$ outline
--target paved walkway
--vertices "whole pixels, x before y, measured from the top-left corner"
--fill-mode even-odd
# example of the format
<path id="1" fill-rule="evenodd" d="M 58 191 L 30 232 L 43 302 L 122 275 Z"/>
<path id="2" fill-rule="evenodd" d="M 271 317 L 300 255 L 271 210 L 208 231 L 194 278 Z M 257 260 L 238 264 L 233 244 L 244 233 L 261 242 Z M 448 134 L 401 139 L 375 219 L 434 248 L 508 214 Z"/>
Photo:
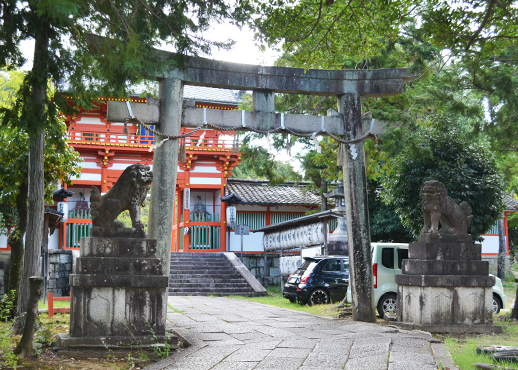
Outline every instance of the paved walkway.
<path id="1" fill-rule="evenodd" d="M 339 369 L 352 370 L 422 370 L 443 369 L 456 369 L 449 353 L 444 345 L 428 334 L 406 331 L 384 326 L 327 318 L 233 298 L 188 296 L 184 297 L 169 297 L 167 319 L 173 330 L 190 343 L 190 347 L 147 368 L 151 370 L 165 369 L 228 370 L 271 369 L 288 370 L 294 369 L 307 370 Z"/>

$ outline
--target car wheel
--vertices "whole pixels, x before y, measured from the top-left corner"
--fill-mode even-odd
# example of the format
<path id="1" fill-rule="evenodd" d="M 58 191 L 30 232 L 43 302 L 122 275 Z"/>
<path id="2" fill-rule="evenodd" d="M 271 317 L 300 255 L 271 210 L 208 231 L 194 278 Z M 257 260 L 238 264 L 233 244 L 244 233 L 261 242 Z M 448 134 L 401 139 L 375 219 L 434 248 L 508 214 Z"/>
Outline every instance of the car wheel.
<path id="1" fill-rule="evenodd" d="M 321 288 L 315 288 L 311 293 L 308 299 L 308 300 L 307 304 L 311 306 L 315 304 L 327 304 L 330 302 L 329 295 L 326 290 L 325 290 Z"/>
<path id="2" fill-rule="evenodd" d="M 388 293 L 383 296 L 382 297 L 379 302 L 377 308 L 379 316 L 383 318 L 385 314 L 385 313 L 393 315 L 396 314 L 397 296 L 395 293 Z"/>
<path id="3" fill-rule="evenodd" d="M 499 313 L 502 307 L 501 306 L 501 305 L 499 297 L 495 294 L 493 294 L 492 306 L 492 310 L 494 315 Z"/>

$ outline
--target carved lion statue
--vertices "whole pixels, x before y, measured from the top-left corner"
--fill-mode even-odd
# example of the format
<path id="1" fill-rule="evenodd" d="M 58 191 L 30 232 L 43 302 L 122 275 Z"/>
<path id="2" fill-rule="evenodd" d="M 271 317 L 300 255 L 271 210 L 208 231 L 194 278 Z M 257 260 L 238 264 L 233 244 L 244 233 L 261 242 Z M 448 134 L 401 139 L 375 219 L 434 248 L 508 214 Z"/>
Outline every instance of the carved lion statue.
<path id="1" fill-rule="evenodd" d="M 445 234 L 467 234 L 467 231 L 473 217 L 471 207 L 463 200 L 459 205 L 449 196 L 446 187 L 439 181 L 432 180 L 424 182 L 421 187 L 420 193 L 422 209 L 424 214 L 424 226 L 420 233 Z M 439 231 L 439 222 L 442 226 Z"/>
<path id="2" fill-rule="evenodd" d="M 141 211 L 141 207 L 146 197 L 150 185 L 153 179 L 153 175 L 149 167 L 141 164 L 134 164 L 126 168 L 115 184 L 106 194 L 102 196 L 96 187 L 92 187 L 91 197 L 90 198 L 92 214 L 92 226 L 96 227 L 119 228 L 125 225 L 115 219 L 123 211 L 128 210 L 132 221 L 133 228 L 143 230 L 144 226 L 140 219 Z"/>

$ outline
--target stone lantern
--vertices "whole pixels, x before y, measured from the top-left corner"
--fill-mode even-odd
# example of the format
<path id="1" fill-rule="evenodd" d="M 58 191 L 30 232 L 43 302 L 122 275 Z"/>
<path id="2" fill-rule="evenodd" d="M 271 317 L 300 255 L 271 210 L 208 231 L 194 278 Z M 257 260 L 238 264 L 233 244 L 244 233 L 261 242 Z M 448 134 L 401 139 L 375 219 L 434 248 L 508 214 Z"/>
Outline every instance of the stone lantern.
<path id="1" fill-rule="evenodd" d="M 344 189 L 342 184 L 331 192 L 324 194 L 326 198 L 333 198 L 335 201 L 335 207 L 332 211 L 343 216 L 337 219 L 338 225 L 334 232 L 330 235 L 327 246 L 327 251 L 329 255 L 348 255 L 348 238 L 345 214 L 345 210 Z"/>
<path id="2" fill-rule="evenodd" d="M 330 192 L 324 194 L 325 197 L 334 199 L 335 203 L 335 207 L 332 211 L 340 214 L 345 215 L 345 202 L 344 189 L 343 185 L 339 185 L 339 186 Z"/>

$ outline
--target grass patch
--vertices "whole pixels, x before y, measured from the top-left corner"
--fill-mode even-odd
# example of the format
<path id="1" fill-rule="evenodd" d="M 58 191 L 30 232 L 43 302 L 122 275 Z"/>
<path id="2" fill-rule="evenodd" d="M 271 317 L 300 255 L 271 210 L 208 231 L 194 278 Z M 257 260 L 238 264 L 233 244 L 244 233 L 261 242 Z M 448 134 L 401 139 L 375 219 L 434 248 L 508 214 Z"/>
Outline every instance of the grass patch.
<path id="1" fill-rule="evenodd" d="M 70 306 L 70 301 L 54 301 L 54 308 L 69 308 Z M 42 310 L 43 309 L 48 309 L 48 302 L 44 303 L 43 304 L 43 300 L 40 300 L 38 304 L 38 309 Z"/>
<path id="2" fill-rule="evenodd" d="M 270 286 L 266 288 L 269 296 L 255 297 L 232 296 L 232 298 L 242 299 L 274 306 L 277 307 L 295 310 L 328 317 L 334 317 L 338 316 L 339 312 L 337 309 L 338 303 L 334 304 L 309 306 L 296 303 L 292 303 L 287 299 L 282 296 L 280 286 Z"/>
<path id="3" fill-rule="evenodd" d="M 49 319 L 47 313 L 38 314 L 38 319 L 37 330 L 34 336 L 34 343 L 41 343 L 41 348 L 35 350 L 36 357 L 26 359 L 22 358 L 18 358 L 12 353 L 21 338 L 21 335 L 13 335 L 12 330 L 12 322 L 8 321 L 0 321 L 0 369 L 48 370 L 75 370 L 79 369 L 86 370 L 123 370 L 144 368 L 154 362 L 139 357 L 139 353 L 128 353 L 128 357 L 124 359 L 84 359 L 58 358 L 55 351 L 56 342 L 58 333 L 69 333 L 70 314 L 66 313 L 56 313 L 53 317 Z M 40 308 L 46 308 L 46 305 L 42 306 L 40 301 Z"/>
<path id="4" fill-rule="evenodd" d="M 176 309 L 175 308 L 171 306 L 172 305 L 168 303 L 167 305 L 170 311 L 170 312 L 177 313 L 181 313 L 181 315 L 184 311 Z"/>
<path id="5" fill-rule="evenodd" d="M 502 335 L 481 335 L 458 338 L 449 337 L 444 340 L 445 344 L 452 355 L 455 363 L 461 370 L 476 370 L 477 368 L 471 364 L 477 362 L 491 364 L 497 364 L 503 368 L 518 369 L 518 363 L 502 362 L 497 363 L 492 361 L 488 355 L 477 355 L 476 350 L 477 347 L 487 345 L 504 345 L 518 347 L 518 324 L 500 320 L 505 319 L 506 315 L 497 315 L 494 319 L 494 324 L 503 326 L 504 330 Z"/>

